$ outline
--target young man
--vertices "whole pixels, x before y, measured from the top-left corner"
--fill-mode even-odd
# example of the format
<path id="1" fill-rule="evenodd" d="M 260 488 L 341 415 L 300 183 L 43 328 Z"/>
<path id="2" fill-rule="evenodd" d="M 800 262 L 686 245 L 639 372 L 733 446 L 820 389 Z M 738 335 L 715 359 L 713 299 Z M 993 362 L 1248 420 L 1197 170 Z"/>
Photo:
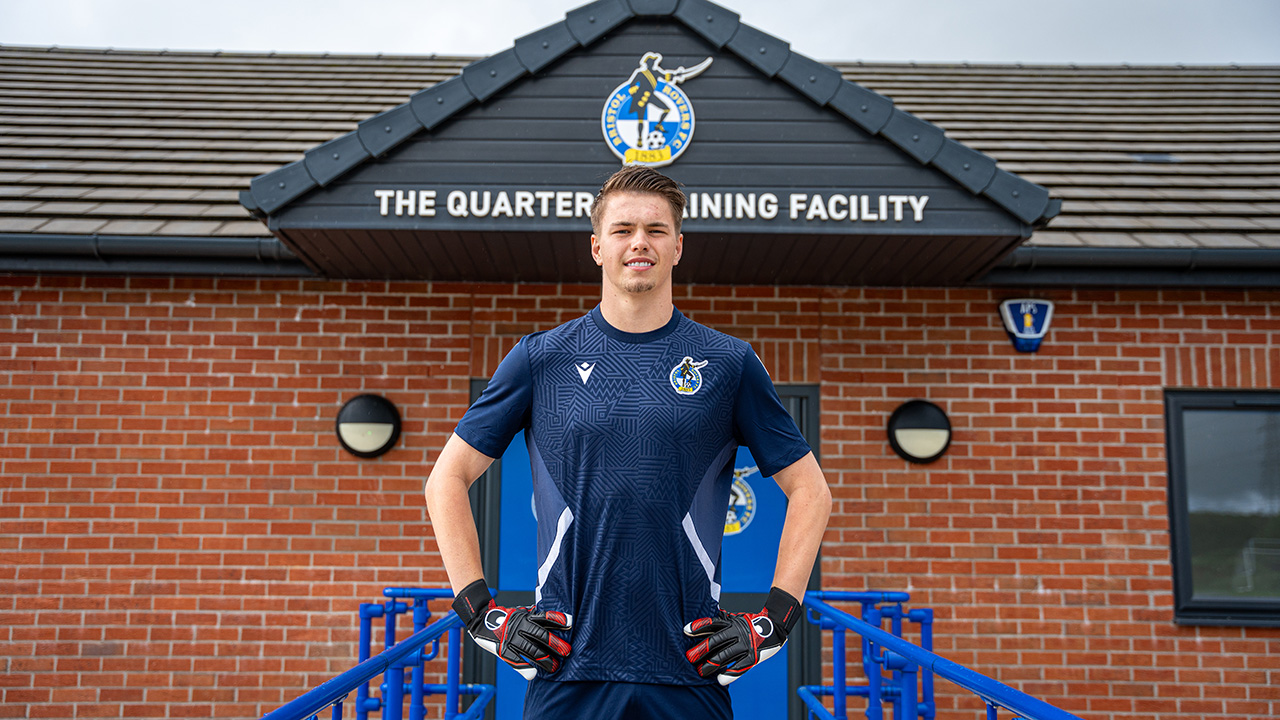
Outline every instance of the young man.
<path id="1" fill-rule="evenodd" d="M 812 453 L 778 399 L 766 371 L 748 344 L 686 319 L 672 304 L 672 271 L 682 254 L 681 220 L 685 199 L 675 182 L 648 168 L 628 165 L 605 182 L 592 207 L 591 254 L 602 270 L 602 301 L 589 314 L 551 330 L 524 337 L 503 360 L 483 395 L 466 413 L 432 469 L 425 491 L 434 533 L 456 598 L 454 606 L 476 642 L 530 678 L 524 718 L 732 718 L 726 685 L 777 651 L 802 613 L 799 604 L 830 513 L 831 495 Z M 538 585 L 533 608 L 502 608 L 493 603 L 482 573 L 478 541 L 466 491 L 522 428 L 529 447 L 538 524 Z M 728 613 L 718 610 L 720 549 L 736 450 L 740 444 L 749 447 L 763 475 L 772 475 L 789 499 L 772 589 L 760 613 Z"/>

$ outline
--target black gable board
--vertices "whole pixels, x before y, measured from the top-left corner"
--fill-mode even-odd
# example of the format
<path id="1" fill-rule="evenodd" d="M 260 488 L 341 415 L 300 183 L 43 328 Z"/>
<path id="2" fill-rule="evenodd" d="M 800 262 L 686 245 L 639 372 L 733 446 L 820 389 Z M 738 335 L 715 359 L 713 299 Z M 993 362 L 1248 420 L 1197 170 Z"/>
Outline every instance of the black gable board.
<path id="1" fill-rule="evenodd" d="M 594 281 L 600 276 L 587 251 L 590 229 L 584 208 L 604 180 L 622 165 L 602 133 L 602 111 L 614 90 L 628 81 L 646 53 L 660 53 L 662 69 L 691 68 L 712 57 L 709 68 L 679 85 L 693 107 L 695 122 L 686 150 L 660 171 L 682 183 L 690 198 L 690 216 L 683 223 L 687 250 L 676 277 L 692 282 L 834 284 L 956 284 L 998 259 L 1030 234 L 1030 225 L 968 188 L 815 99 L 848 97 L 820 65 L 801 56 L 760 69 L 760 59 L 743 60 L 728 46 L 719 48 L 672 17 L 624 19 L 616 28 L 465 108 L 269 216 L 269 226 L 292 246 L 331 230 L 323 273 L 331 276 L 479 280 Z M 763 56 L 787 52 L 786 44 L 740 24 Z M 337 247 L 358 240 L 391 248 Z M 391 258 L 432 258 L 431 263 L 378 261 Z M 363 252 L 364 263 L 340 261 Z M 859 212 L 856 221 L 847 218 L 850 204 Z M 898 116 L 912 134 L 911 118 Z"/>

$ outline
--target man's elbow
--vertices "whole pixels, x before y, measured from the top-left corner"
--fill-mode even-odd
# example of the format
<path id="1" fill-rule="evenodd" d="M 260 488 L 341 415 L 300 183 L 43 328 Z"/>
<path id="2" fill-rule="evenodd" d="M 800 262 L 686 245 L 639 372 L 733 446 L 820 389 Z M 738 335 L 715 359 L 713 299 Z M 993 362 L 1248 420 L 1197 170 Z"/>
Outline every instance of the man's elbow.
<path id="1" fill-rule="evenodd" d="M 455 484 L 449 473 L 443 471 L 439 463 L 429 475 L 424 485 L 424 495 L 429 516 L 433 514 L 447 502 L 449 497 L 454 494 L 450 485 Z"/>
<path id="2" fill-rule="evenodd" d="M 814 512 L 820 514 L 825 519 L 829 518 L 833 508 L 833 497 L 824 476 L 819 473 L 817 482 L 812 484 L 812 498 L 811 502 L 814 508 Z"/>

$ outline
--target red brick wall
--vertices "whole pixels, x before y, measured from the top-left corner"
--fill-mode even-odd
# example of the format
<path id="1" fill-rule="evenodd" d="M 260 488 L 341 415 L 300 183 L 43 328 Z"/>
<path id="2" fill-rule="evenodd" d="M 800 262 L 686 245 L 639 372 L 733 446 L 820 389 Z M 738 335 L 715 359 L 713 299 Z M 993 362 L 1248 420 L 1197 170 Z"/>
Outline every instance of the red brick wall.
<path id="1" fill-rule="evenodd" d="M 591 286 L 348 283 L 315 281 L 0 277 L 0 670 L 0 717 L 256 717 L 353 663 L 357 603 L 377 600 L 385 585 L 444 585 L 420 490 L 430 462 L 466 406 L 469 377 L 487 375 L 519 335 L 576 317 L 595 303 Z M 1211 291 L 1048 292 L 1057 303 L 1050 337 L 1038 355 L 1015 354 L 995 319 L 997 301 L 1023 293 L 965 289 L 796 289 L 699 287 L 682 288 L 676 301 L 689 316 L 753 342 L 778 382 L 822 383 L 822 457 L 838 505 L 824 547 L 824 585 L 830 589 L 905 589 L 938 612 L 937 647 L 942 654 L 1088 718 L 1262 717 L 1280 715 L 1280 630 L 1178 627 L 1172 624 L 1161 387 L 1280 387 L 1280 293 Z M 931 467 L 908 466 L 889 451 L 882 427 L 893 407 L 911 397 L 928 397 L 948 410 L 956 431 L 949 454 Z M 338 449 L 333 420 L 343 400 L 366 390 L 392 398 L 405 419 L 398 449 L 375 461 L 359 461 Z M 973 717 L 980 708 L 970 695 L 943 693 L 944 717 Z"/>

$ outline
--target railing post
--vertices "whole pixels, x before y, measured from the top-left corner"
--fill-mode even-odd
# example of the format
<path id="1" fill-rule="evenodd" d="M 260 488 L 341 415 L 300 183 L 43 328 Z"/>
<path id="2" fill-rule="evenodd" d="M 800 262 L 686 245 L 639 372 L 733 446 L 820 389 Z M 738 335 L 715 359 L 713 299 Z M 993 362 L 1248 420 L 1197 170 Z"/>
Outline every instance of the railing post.
<path id="1" fill-rule="evenodd" d="M 387 668 L 384 679 L 382 720 L 403 720 L 404 673 L 403 667 L 397 664 Z"/>
<path id="2" fill-rule="evenodd" d="M 447 665 L 445 711 L 444 720 L 453 720 L 460 712 L 459 704 L 460 670 L 460 660 L 462 640 L 461 628 L 451 628 L 448 633 Z"/>
<path id="3" fill-rule="evenodd" d="M 910 618 L 920 624 L 921 640 L 921 645 L 924 650 L 932 652 L 933 648 L 932 626 L 933 622 L 933 610 L 929 608 L 910 610 Z M 922 701 L 924 705 L 924 713 L 926 720 L 932 720 L 936 715 L 936 705 L 934 693 L 934 679 L 933 672 L 927 668 L 922 668 L 920 679 L 922 686 Z"/>
<path id="4" fill-rule="evenodd" d="M 360 631 L 358 650 L 358 659 L 357 664 L 368 660 L 371 654 L 372 632 L 372 618 L 382 614 L 383 610 L 382 605 L 375 603 L 361 603 L 359 607 Z M 367 720 L 368 710 L 369 685 L 367 681 L 357 687 L 356 704 L 356 720 Z"/>
<path id="5" fill-rule="evenodd" d="M 836 720 L 847 720 L 846 691 L 846 636 L 843 627 L 833 626 L 833 646 L 834 716 Z"/>
<path id="6" fill-rule="evenodd" d="M 902 716 L 901 720 L 916 720 L 918 713 L 918 666 L 907 661 L 900 670 L 900 693 L 899 704 Z"/>
<path id="7" fill-rule="evenodd" d="M 883 678 L 879 660 L 876 656 L 875 646 L 867 637 L 860 638 L 863 655 L 863 670 L 868 682 L 868 706 L 865 714 L 868 720 L 883 720 L 883 697 L 882 688 Z M 864 620 L 870 624 L 879 627 L 881 620 L 879 607 L 873 605 L 864 609 Z"/>
<path id="8" fill-rule="evenodd" d="M 414 662 L 411 673 L 410 714 L 410 720 L 424 720 L 425 716 L 425 671 L 422 657 L 423 653 L 414 653 Z M 425 627 L 430 616 L 427 598 L 415 598 L 413 606 L 413 619 L 414 633 Z"/>
<path id="9" fill-rule="evenodd" d="M 403 716 L 404 676 L 403 666 L 398 663 L 393 663 L 385 672 L 384 677 L 382 711 L 382 720 L 402 720 Z M 385 649 L 390 650 L 396 643 L 397 612 L 405 610 L 404 603 L 398 603 L 393 599 L 385 603 L 385 615 L 386 619 L 384 641 Z"/>

